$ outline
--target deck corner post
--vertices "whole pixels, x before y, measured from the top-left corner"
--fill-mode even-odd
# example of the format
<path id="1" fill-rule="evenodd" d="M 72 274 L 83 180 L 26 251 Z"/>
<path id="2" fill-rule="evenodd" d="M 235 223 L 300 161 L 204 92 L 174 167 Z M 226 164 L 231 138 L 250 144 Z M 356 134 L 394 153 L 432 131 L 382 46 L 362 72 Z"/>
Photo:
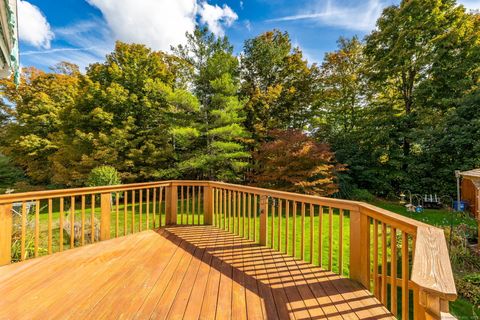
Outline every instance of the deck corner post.
<path id="1" fill-rule="evenodd" d="M 106 240 L 110 239 L 110 224 L 112 205 L 112 198 L 111 193 L 102 193 L 101 196 L 101 209 L 100 232 L 100 240 Z"/>
<path id="2" fill-rule="evenodd" d="M 366 215 L 361 213 L 360 211 L 351 210 L 350 213 L 350 278 L 362 284 L 365 288 L 370 289 L 370 224 L 369 217 Z"/>
<path id="3" fill-rule="evenodd" d="M 204 186 L 204 203 L 203 201 L 204 207 L 204 224 L 207 225 L 212 225 L 213 221 L 213 192 L 212 187 L 208 184 Z"/>
<path id="4" fill-rule="evenodd" d="M 7 265 L 11 263 L 11 249 L 12 241 L 11 243 L 12 235 L 12 223 L 13 219 L 12 212 L 12 204 L 0 204 L 0 266 Z"/>
<path id="5" fill-rule="evenodd" d="M 177 222 L 177 213 L 178 191 L 178 185 L 174 183 L 172 183 L 167 187 L 166 188 L 166 225 L 175 225 Z"/>
<path id="6" fill-rule="evenodd" d="M 267 229 L 268 209 L 268 197 L 264 195 L 260 197 L 260 233 L 259 244 L 265 246 L 267 243 Z"/>

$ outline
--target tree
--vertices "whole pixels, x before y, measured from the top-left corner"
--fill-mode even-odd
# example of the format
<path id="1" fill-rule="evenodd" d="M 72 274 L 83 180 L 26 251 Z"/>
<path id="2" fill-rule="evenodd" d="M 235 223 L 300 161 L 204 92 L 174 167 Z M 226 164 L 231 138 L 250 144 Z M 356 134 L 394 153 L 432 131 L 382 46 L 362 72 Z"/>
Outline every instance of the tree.
<path id="1" fill-rule="evenodd" d="M 153 51 L 142 45 L 117 42 L 115 50 L 108 55 L 105 62 L 91 65 L 82 84 L 81 94 L 75 105 L 67 109 L 65 115 L 66 119 L 58 138 L 64 146 L 54 157 L 56 171 L 55 182 L 67 184 L 83 184 L 92 168 L 102 165 L 109 165 L 119 170 L 121 177 L 127 182 L 169 178 L 177 178 L 179 174 L 175 167 L 178 156 L 175 151 L 175 135 L 179 128 L 190 127 L 192 116 L 198 111 L 198 101 L 186 90 L 176 86 L 176 65 L 169 65 L 174 59 L 165 53 Z"/>
<path id="2" fill-rule="evenodd" d="M 283 190 L 293 192 L 298 192 L 316 195 L 330 195 L 338 191 L 338 186 L 336 182 L 336 175 L 337 171 L 342 170 L 342 166 L 335 163 L 335 158 L 328 145 L 316 142 L 315 140 L 298 130 L 291 129 L 289 130 L 274 130 L 269 134 L 273 139 L 260 145 L 259 149 L 255 154 L 258 168 L 254 180 L 257 185 L 263 187 Z"/>
<path id="3" fill-rule="evenodd" d="M 350 39 L 341 37 L 338 41 L 338 50 L 326 54 L 320 69 L 320 79 L 322 91 L 315 105 L 319 118 L 319 125 L 324 128 L 324 133 L 328 136 L 343 134 L 348 134 L 353 131 L 361 124 L 362 110 L 366 105 L 366 99 L 365 95 L 366 87 L 366 79 L 364 74 L 365 62 L 363 51 L 363 45 L 356 36 Z"/>
<path id="4" fill-rule="evenodd" d="M 243 53 L 241 57 L 242 85 L 242 94 L 247 100 L 245 107 L 247 113 L 245 125 L 256 142 L 262 142 L 266 137 L 268 132 L 273 129 L 285 129 L 289 128 L 304 129 L 308 126 L 311 115 L 311 107 L 316 98 L 319 91 L 318 84 L 319 70 L 315 63 L 309 66 L 299 48 L 293 48 L 288 33 L 282 33 L 277 30 L 272 30 L 245 42 Z"/>
<path id="5" fill-rule="evenodd" d="M 245 152 L 244 142 L 248 135 L 243 124 L 243 102 L 239 98 L 238 93 L 240 84 L 237 58 L 233 54 L 233 48 L 226 37 L 222 38 L 216 38 L 205 28 L 197 28 L 193 34 L 187 34 L 188 43 L 175 49 L 178 56 L 189 63 L 190 82 L 192 83 L 194 92 L 201 104 L 196 123 L 196 130 L 190 133 L 199 137 L 188 158 L 179 164 L 180 171 L 201 178 L 235 181 L 242 178 L 242 174 L 248 163 L 249 153 Z"/>
<path id="6" fill-rule="evenodd" d="M 471 47 L 479 37 L 474 35 L 473 22 L 471 16 L 467 14 L 462 6 L 456 6 L 455 0 L 437 0 L 433 1 L 417 0 L 404 0 L 399 5 L 386 8 L 377 22 L 377 29 L 366 38 L 366 55 L 369 60 L 369 68 L 371 80 L 370 86 L 375 91 L 373 99 L 388 96 L 392 99 L 390 103 L 396 105 L 391 116 L 396 118 L 396 126 L 402 137 L 401 145 L 403 156 L 400 160 L 404 171 L 408 171 L 411 158 L 412 144 L 415 145 L 416 132 L 423 120 L 422 112 L 429 112 L 428 123 L 435 123 L 448 107 L 450 102 L 461 94 L 463 88 L 469 87 L 464 80 L 471 69 L 464 60 L 462 68 L 458 68 L 459 61 L 471 55 Z M 434 104 L 427 96 L 436 96 Z"/>
<path id="7" fill-rule="evenodd" d="M 4 104 L 3 108 L 9 116 L 9 120 L 3 127 L 1 150 L 7 156 L 31 178 L 33 182 L 41 184 L 50 182 L 54 174 L 50 156 L 61 148 L 55 137 L 62 125 L 62 115 L 64 111 L 74 105 L 79 93 L 79 84 L 81 77 L 76 67 L 70 64 L 63 63 L 55 70 L 62 72 L 48 73 L 32 68 L 24 69 L 20 85 L 17 88 L 11 80 L 0 80 L 0 89 L 3 96 L 8 100 L 10 104 Z"/>

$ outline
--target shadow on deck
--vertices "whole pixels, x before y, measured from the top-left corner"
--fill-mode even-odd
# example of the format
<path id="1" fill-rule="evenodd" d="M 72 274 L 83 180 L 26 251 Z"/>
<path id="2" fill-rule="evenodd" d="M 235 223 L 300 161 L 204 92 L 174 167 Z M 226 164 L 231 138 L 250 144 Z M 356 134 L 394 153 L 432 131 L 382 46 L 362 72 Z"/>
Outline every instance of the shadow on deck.
<path id="1" fill-rule="evenodd" d="M 391 319 L 395 319 L 369 292 L 350 280 L 274 251 L 211 226 L 183 226 L 139 233 L 0 268 L 0 319 L 85 319 L 164 319 Z"/>

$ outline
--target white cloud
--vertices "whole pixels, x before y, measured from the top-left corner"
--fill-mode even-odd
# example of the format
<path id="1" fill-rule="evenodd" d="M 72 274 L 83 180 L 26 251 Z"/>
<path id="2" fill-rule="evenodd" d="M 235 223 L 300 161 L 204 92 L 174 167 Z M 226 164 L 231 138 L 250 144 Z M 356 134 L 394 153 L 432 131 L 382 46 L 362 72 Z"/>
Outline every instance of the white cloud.
<path id="1" fill-rule="evenodd" d="M 46 18 L 39 8 L 26 1 L 20 0 L 18 3 L 18 16 L 19 34 L 20 40 L 38 48 L 43 48 L 48 49 L 50 46 L 51 40 L 55 37 Z"/>
<path id="2" fill-rule="evenodd" d="M 115 38 L 127 42 L 135 42 L 145 44 L 156 50 L 165 50 L 169 49 L 170 45 L 175 45 L 183 42 L 185 38 L 185 32 L 194 30 L 195 24 L 196 2 L 193 0 L 145 0 L 141 1 L 135 0 L 87 0 L 88 3 L 98 8 L 102 13 Z"/>
<path id="3" fill-rule="evenodd" d="M 307 10 L 301 12 L 295 15 L 286 16 L 269 20 L 271 22 L 305 20 L 313 20 L 325 25 L 334 26 L 351 30 L 364 31 L 369 31 L 374 28 L 377 19 L 380 15 L 382 11 L 387 5 L 391 4 L 391 1 L 373 0 L 351 3 L 353 2 L 345 3 L 339 6 L 339 1 L 326 0 L 328 1 L 316 1 L 316 3 Z"/>
<path id="4" fill-rule="evenodd" d="M 113 50 L 115 40 L 145 44 L 155 50 L 169 50 L 170 46 L 185 43 L 185 32 L 193 32 L 197 21 L 208 25 L 211 30 L 218 35 L 222 35 L 225 28 L 231 26 L 237 16 L 228 6 L 218 7 L 222 14 L 215 14 L 217 6 L 211 6 L 201 0 L 85 0 L 102 12 L 103 18 L 96 18 L 86 21 L 82 21 L 63 27 L 54 29 L 56 40 L 61 41 L 63 45 L 49 49 L 49 46 L 40 46 L 38 50 L 25 51 L 20 53 L 23 65 L 34 65 L 47 68 L 65 60 L 78 64 L 81 69 L 85 69 L 89 64 L 103 60 L 106 54 Z"/>
<path id="5" fill-rule="evenodd" d="M 198 14 L 200 21 L 208 26 L 212 32 L 218 35 L 224 35 L 224 27 L 229 27 L 238 18 L 235 12 L 227 6 L 220 7 L 216 5 L 209 5 L 206 1 L 198 2 L 194 0 L 121 0 L 87 0 L 88 3 L 101 11 L 115 39 L 145 44 L 155 50 L 167 50 L 171 47 L 184 42 L 186 32 L 193 32 Z"/>
<path id="6" fill-rule="evenodd" d="M 465 7 L 466 8 L 470 10 L 476 10 L 480 9 L 480 0 L 462 0 L 458 1 L 459 4 L 463 4 Z"/>
<path id="7" fill-rule="evenodd" d="M 216 5 L 211 5 L 206 2 L 202 2 L 199 4 L 199 8 L 198 12 L 200 16 L 200 21 L 208 26 L 208 27 L 215 35 L 220 36 L 224 36 L 224 27 L 230 27 L 238 18 L 238 16 L 231 8 L 224 4 L 223 7 Z"/>

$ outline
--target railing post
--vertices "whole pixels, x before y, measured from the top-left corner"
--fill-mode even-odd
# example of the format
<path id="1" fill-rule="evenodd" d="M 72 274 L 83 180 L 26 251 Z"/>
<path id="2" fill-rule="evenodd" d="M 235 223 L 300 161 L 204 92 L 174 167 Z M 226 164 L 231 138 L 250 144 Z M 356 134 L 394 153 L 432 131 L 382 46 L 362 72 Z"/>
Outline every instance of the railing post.
<path id="1" fill-rule="evenodd" d="M 204 224 L 207 225 L 212 225 L 213 219 L 213 196 L 212 187 L 208 185 L 207 185 L 205 186 L 204 187 Z"/>
<path id="2" fill-rule="evenodd" d="M 267 227 L 268 207 L 268 197 L 266 196 L 261 196 L 260 199 L 260 237 L 259 239 L 260 245 L 266 245 L 267 243 Z"/>
<path id="3" fill-rule="evenodd" d="M 166 187 L 166 225 L 175 225 L 177 222 L 177 212 L 178 192 L 177 188 L 178 189 L 177 185 L 172 183 L 170 186 Z"/>
<path id="4" fill-rule="evenodd" d="M 100 232 L 100 240 L 106 240 L 110 239 L 110 222 L 111 214 L 112 200 L 111 193 L 102 193 L 101 196 L 101 209 Z"/>
<path id="5" fill-rule="evenodd" d="M 11 244 L 12 232 L 12 204 L 4 204 L 0 206 L 0 266 L 10 264 L 11 262 L 11 250 L 12 242 Z"/>
<path id="6" fill-rule="evenodd" d="M 449 314 L 449 303 L 447 300 L 443 299 L 439 296 L 431 293 L 426 292 L 420 288 L 419 292 L 420 296 L 420 304 L 422 315 L 419 315 L 419 318 L 427 320 L 453 319 L 456 319 Z"/>
<path id="7" fill-rule="evenodd" d="M 370 224 L 368 216 L 358 211 L 351 210 L 350 213 L 350 278 L 362 284 L 365 288 L 370 289 Z"/>

